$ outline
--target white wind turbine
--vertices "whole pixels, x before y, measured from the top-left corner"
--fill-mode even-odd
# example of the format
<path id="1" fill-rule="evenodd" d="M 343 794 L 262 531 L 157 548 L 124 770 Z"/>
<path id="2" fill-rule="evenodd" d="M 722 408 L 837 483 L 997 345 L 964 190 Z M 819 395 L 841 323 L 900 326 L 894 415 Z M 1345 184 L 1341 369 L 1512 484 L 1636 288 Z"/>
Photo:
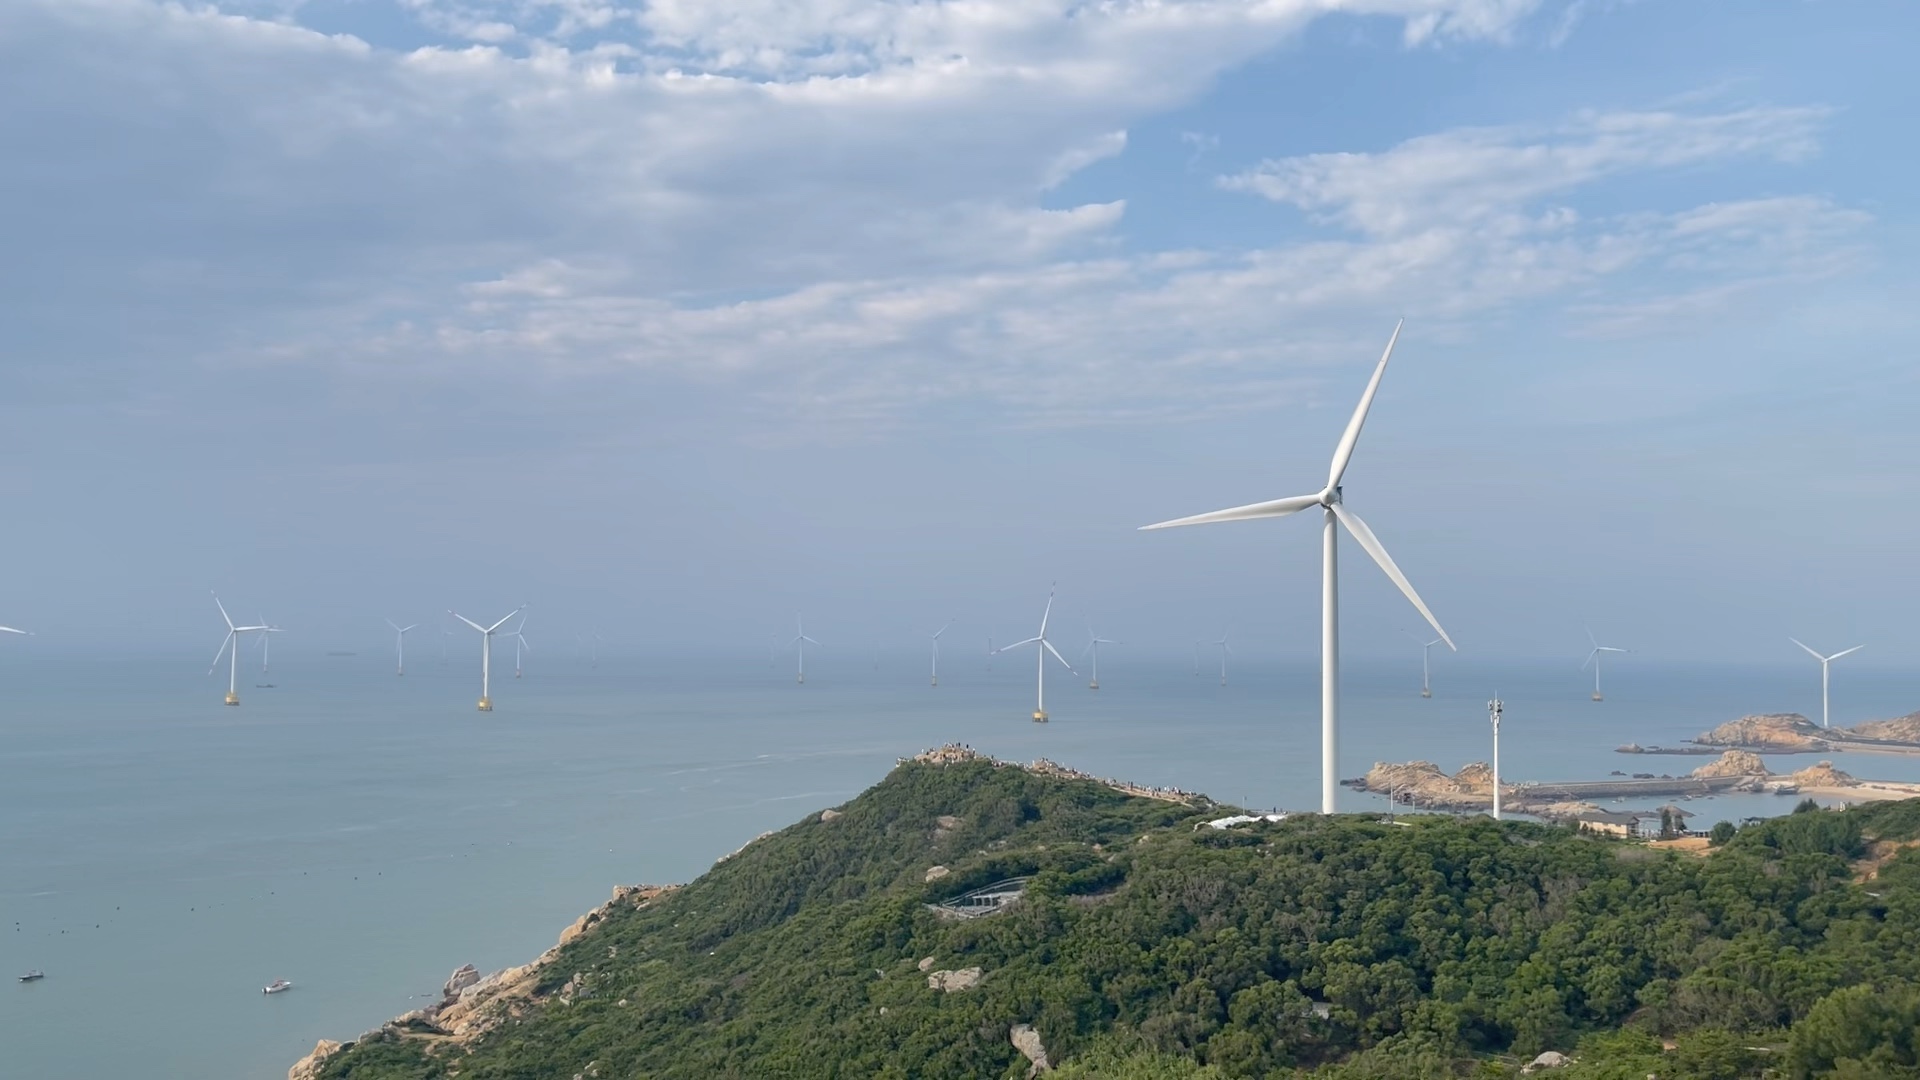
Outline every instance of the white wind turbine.
<path id="1" fill-rule="evenodd" d="M 1206 644 L 1217 646 L 1221 649 L 1220 664 L 1220 685 L 1225 686 L 1227 682 L 1227 675 L 1228 657 L 1233 654 L 1228 641 L 1228 635 L 1223 630 L 1223 637 L 1217 641 Z"/>
<path id="2" fill-rule="evenodd" d="M 1098 671 L 1098 646 L 1102 644 L 1123 644 L 1123 642 L 1099 637 L 1088 623 L 1088 629 L 1090 640 L 1088 646 L 1083 652 L 1083 656 L 1091 653 L 1092 663 L 1090 676 L 1089 690 L 1099 690 Z"/>
<path id="3" fill-rule="evenodd" d="M 1864 648 L 1864 645 L 1855 646 L 1829 656 L 1823 655 L 1796 639 L 1790 637 L 1790 641 L 1797 645 L 1820 662 L 1822 675 L 1822 728 L 1830 728 L 1829 697 L 1829 665 L 1833 661 Z"/>
<path id="4" fill-rule="evenodd" d="M 278 632 L 278 628 L 266 625 L 236 626 L 215 594 L 216 603 L 228 628 L 227 633 L 210 666 L 209 676 L 215 671 L 222 655 L 228 655 L 230 660 L 230 684 L 224 703 L 229 706 L 238 706 L 240 702 L 237 692 L 237 657 L 239 646 L 238 638 L 241 634 Z"/>
<path id="5" fill-rule="evenodd" d="M 263 676 L 269 673 L 270 657 L 270 647 L 271 633 L 284 632 L 279 628 L 272 626 L 263 617 L 261 634 L 262 664 L 261 671 Z"/>
<path id="6" fill-rule="evenodd" d="M 1403 629 L 1402 632 L 1422 646 L 1423 674 L 1421 696 L 1425 698 L 1431 698 L 1430 679 L 1430 651 L 1432 646 L 1444 643 L 1442 639 L 1436 639 L 1429 641 L 1423 641 L 1416 635 Z"/>
<path id="7" fill-rule="evenodd" d="M 938 687 L 938 676 L 939 644 L 942 634 L 954 624 L 952 619 L 931 635 L 931 675 L 930 686 Z"/>
<path id="8" fill-rule="evenodd" d="M 796 636 L 787 644 L 796 649 L 797 659 L 797 683 L 804 684 L 805 680 L 804 665 L 804 644 L 811 643 L 821 647 L 821 643 L 805 634 L 803 622 L 800 616 L 796 613 Z"/>
<path id="9" fill-rule="evenodd" d="M 1601 665 L 1603 654 L 1610 653 L 1626 653 L 1631 650 L 1620 648 L 1600 646 L 1589 628 L 1587 631 L 1592 649 L 1582 666 L 1583 671 L 1589 663 L 1594 667 L 1594 688 L 1591 700 L 1595 702 L 1603 701 L 1601 686 Z"/>
<path id="10" fill-rule="evenodd" d="M 1037 700 L 1032 719 L 1037 723 L 1046 723 L 1049 718 L 1044 706 L 1044 686 L 1045 656 L 1050 653 L 1071 672 L 1077 675 L 1073 668 L 1058 652 L 1045 636 L 1054 597 L 1056 586 L 1051 586 L 1039 633 L 1034 637 L 1008 645 L 996 651 L 1006 651 L 1032 644 L 1036 645 L 1037 661 Z"/>
<path id="11" fill-rule="evenodd" d="M 515 641 L 515 679 L 522 678 L 522 655 L 523 651 L 529 655 L 532 651 L 530 643 L 524 638 L 524 627 L 525 621 L 524 616 L 513 634 Z"/>
<path id="12" fill-rule="evenodd" d="M 1232 508 L 1144 526 L 1149 529 L 1286 516 L 1316 506 L 1323 510 L 1322 705 L 1322 813 L 1334 814 L 1338 787 L 1337 764 L 1338 700 L 1339 696 L 1337 550 L 1338 527 L 1344 527 L 1389 577 L 1451 649 L 1456 647 L 1365 522 L 1344 505 L 1341 483 L 1398 336 L 1398 324 L 1334 452 L 1326 485 L 1318 492 Z"/>
<path id="13" fill-rule="evenodd" d="M 404 635 L 419 624 L 411 624 L 405 627 L 399 626 L 390 619 L 386 619 L 389 625 L 396 633 L 396 675 L 404 676 Z"/>
<path id="14" fill-rule="evenodd" d="M 490 665 L 491 639 L 506 622 L 525 609 L 524 604 L 489 626 L 482 626 L 449 609 L 448 614 L 482 634 L 482 693 L 477 705 L 478 711 L 492 711 L 493 705 L 490 696 Z"/>

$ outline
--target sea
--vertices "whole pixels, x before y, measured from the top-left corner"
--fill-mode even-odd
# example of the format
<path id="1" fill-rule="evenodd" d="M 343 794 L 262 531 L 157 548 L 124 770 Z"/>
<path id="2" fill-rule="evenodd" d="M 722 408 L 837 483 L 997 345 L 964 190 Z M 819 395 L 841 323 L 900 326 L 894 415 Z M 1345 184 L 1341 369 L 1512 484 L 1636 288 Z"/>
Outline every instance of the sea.
<path id="1" fill-rule="evenodd" d="M 1216 665 L 1105 650 L 1098 692 L 1060 669 L 1048 672 L 1048 724 L 1032 723 L 1035 672 L 1031 658 L 946 655 L 934 688 L 926 655 L 811 654 L 803 686 L 788 655 L 535 658 L 520 679 L 498 664 L 492 713 L 477 712 L 478 659 L 418 658 L 397 678 L 390 654 L 329 655 L 277 648 L 271 671 L 242 670 L 239 708 L 222 706 L 226 679 L 192 656 L 53 658 L 14 648 L 0 662 L 0 1042 L 0 1076 L 50 1080 L 150 1077 L 277 1080 L 321 1038 L 346 1040 L 434 999 L 451 970 L 468 962 L 485 971 L 529 961 L 617 884 L 685 882 L 758 835 L 855 796 L 912 753 L 954 741 L 1007 760 L 1049 759 L 1101 776 L 1198 791 L 1247 808 L 1315 809 L 1320 795 L 1317 661 L 1235 659 L 1224 686 Z M 1341 776 L 1361 775 L 1374 761 L 1430 760 L 1449 770 L 1490 756 L 1489 697 L 1503 699 L 1502 775 L 1509 780 L 1605 779 L 1612 770 L 1684 773 L 1706 759 L 1618 755 L 1620 743 L 1671 744 L 1747 712 L 1819 712 L 1818 675 L 1810 663 L 1752 667 L 1624 662 L 1610 666 L 1604 703 L 1575 663 L 1492 666 L 1452 657 L 1435 665 L 1432 699 L 1422 699 L 1417 655 L 1411 664 L 1349 660 L 1344 676 Z M 1920 709 L 1920 671 L 1859 665 L 1835 672 L 1835 722 L 1889 717 Z M 1794 798 L 1751 794 L 1689 801 L 1694 827 L 1790 811 Z M 1843 754 L 1835 764 L 1865 778 L 1920 781 L 1920 756 Z M 1384 810 L 1384 798 L 1343 789 L 1342 811 Z M 1804 754 L 1769 760 L 1776 772 L 1812 764 Z M 292 980 L 291 992 L 262 995 L 274 978 Z M 28 968 L 46 971 L 42 982 L 14 983 Z"/>

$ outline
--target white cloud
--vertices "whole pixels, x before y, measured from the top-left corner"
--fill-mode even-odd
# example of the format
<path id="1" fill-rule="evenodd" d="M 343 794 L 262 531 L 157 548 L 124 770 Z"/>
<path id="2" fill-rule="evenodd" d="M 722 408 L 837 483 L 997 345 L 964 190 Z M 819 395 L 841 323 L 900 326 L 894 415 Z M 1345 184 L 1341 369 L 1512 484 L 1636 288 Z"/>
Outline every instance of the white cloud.
<path id="1" fill-rule="evenodd" d="M 1770 279 L 1783 263 L 1838 265 L 1852 249 L 1858 214 L 1806 198 L 1583 216 L 1557 202 L 1620 174 L 1811 154 L 1819 109 L 1589 113 L 1550 130 L 1468 129 L 1427 136 L 1375 154 L 1316 154 L 1267 162 L 1226 182 L 1346 227 L 1348 234 L 1251 252 L 1132 252 L 1119 235 L 1125 200 L 1049 208 L 1042 197 L 1086 165 L 1122 152 L 1130 124 L 1192 100 L 1213 78 L 1330 9 L 1399 17 L 1413 42 L 1507 35 L 1535 5 L 1515 0 L 956 2 L 613 3 L 596 0 L 408 0 L 440 32 L 504 43 L 397 53 L 275 21 L 134 0 L 36 0 L 0 8 L 0 95 L 57 107 L 0 115 L 0 141 L 26 151 L 0 167 L 0 200 L 37 209 L 16 230 L 47 257 L 2 282 L 31 314 L 67 302 L 124 309 L 141 354 L 416 370 L 662 373 L 747 386 L 827 422 L 881 423 L 954 402 L 981 402 L 1031 423 L 1075 423 L 1256 408 L 1311 391 L 1311 376 L 1391 310 L 1442 328 L 1543 298 L 1574 305 L 1591 326 L 1629 327 L 1664 296 Z M 1630 272 L 1640 284 L 1623 297 L 1600 287 Z"/>

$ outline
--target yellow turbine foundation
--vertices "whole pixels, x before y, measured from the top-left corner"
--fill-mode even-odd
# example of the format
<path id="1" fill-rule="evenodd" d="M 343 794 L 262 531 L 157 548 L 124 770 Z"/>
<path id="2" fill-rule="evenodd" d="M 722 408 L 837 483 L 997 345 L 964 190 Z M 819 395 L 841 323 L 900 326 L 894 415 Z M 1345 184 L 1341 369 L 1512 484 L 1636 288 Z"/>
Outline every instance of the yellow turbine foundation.
<path id="1" fill-rule="evenodd" d="M 238 706 L 241 702 L 236 692 L 228 692 L 225 697 L 224 704 L 228 706 Z"/>
<path id="2" fill-rule="evenodd" d="M 1033 721 L 1037 723 L 1047 723 L 1049 718 L 1047 712 L 1040 710 L 1036 710 L 1032 715 Z"/>
<path id="3" fill-rule="evenodd" d="M 493 711 L 493 705 L 490 697 L 482 697 L 478 702 L 478 711 L 487 712 Z"/>

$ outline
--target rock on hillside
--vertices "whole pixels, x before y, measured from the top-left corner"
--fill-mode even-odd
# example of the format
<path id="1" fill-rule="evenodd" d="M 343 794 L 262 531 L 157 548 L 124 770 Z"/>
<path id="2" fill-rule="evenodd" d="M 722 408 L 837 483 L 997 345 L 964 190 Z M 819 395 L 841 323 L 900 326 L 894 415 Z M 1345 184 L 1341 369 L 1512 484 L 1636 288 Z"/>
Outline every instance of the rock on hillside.
<path id="1" fill-rule="evenodd" d="M 1768 775 L 1767 765 L 1758 755 L 1749 751 L 1736 749 L 1727 751 L 1713 761 L 1693 770 L 1690 775 L 1699 778 L 1737 776 Z"/>
<path id="2" fill-rule="evenodd" d="M 1748 750 L 1780 752 L 1815 752 L 1829 749 L 1824 732 L 1801 714 L 1750 715 L 1723 724 L 1695 738 L 1695 744 L 1732 747 Z"/>
<path id="3" fill-rule="evenodd" d="M 1845 730 L 1850 734 L 1871 739 L 1920 744 L 1920 711 L 1889 720 L 1866 722 Z"/>

